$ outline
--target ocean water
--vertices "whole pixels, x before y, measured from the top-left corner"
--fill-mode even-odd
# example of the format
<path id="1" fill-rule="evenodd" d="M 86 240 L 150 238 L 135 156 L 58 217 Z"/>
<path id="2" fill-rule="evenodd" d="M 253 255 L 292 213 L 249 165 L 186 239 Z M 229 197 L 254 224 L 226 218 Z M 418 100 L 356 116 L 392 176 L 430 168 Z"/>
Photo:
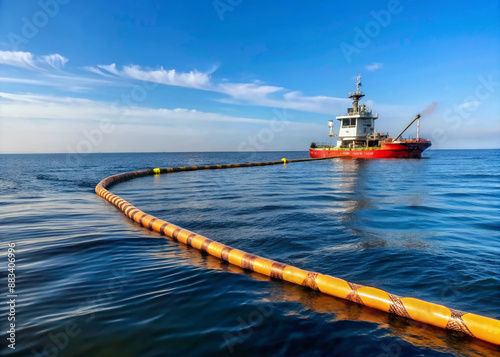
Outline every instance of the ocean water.
<path id="1" fill-rule="evenodd" d="M 304 158 L 308 152 L 267 152 L 259 153 L 179 153 L 95 154 L 72 157 L 63 154 L 0 155 L 0 285 L 1 355 L 24 356 L 348 356 L 500 356 L 499 347 L 452 332 L 400 318 L 298 286 L 245 271 L 141 227 L 93 192 L 96 184 L 105 177 L 118 173 L 151 168 Z M 377 287 L 397 295 L 415 297 L 461 310 L 500 319 L 500 150 L 428 150 L 422 160 L 364 160 L 338 159 L 262 167 L 177 173 L 137 179 L 112 186 L 109 190 L 150 214 L 236 248 L 305 269 L 339 277 L 355 283 Z M 7 266 L 7 243 L 14 243 L 16 264 L 15 350 L 7 348 L 8 313 Z"/>

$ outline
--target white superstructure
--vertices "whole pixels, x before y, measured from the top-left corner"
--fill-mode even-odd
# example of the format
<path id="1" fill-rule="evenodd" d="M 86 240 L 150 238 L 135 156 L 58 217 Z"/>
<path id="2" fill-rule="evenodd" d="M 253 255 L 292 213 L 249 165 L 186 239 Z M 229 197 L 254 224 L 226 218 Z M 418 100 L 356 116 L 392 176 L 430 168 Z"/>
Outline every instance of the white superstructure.
<path id="1" fill-rule="evenodd" d="M 346 146 L 347 142 L 360 141 L 368 140 L 371 135 L 375 133 L 374 122 L 378 117 L 378 114 L 373 115 L 371 110 L 367 108 L 365 104 L 359 105 L 359 100 L 365 95 L 360 91 L 361 84 L 361 76 L 358 76 L 356 86 L 356 92 L 349 93 L 349 98 L 353 100 L 353 107 L 348 109 L 347 115 L 337 116 L 336 119 L 340 121 L 339 137 L 342 141 L 342 147 Z"/>

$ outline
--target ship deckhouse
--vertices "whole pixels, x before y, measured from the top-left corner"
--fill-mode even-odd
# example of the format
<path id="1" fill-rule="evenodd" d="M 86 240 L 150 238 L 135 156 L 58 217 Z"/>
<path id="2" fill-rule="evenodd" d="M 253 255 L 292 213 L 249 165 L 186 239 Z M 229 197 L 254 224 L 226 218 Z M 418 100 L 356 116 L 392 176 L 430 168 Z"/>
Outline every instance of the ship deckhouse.
<path id="1" fill-rule="evenodd" d="M 353 105 L 351 109 L 349 107 L 346 115 L 337 116 L 336 119 L 340 121 L 340 128 L 338 137 L 341 138 L 343 147 L 350 142 L 363 141 L 370 137 L 370 134 L 374 134 L 374 121 L 378 118 L 378 114 L 372 115 L 372 111 L 363 104 L 359 105 L 359 101 L 364 95 L 360 89 L 361 85 L 361 77 L 360 74 L 357 78 L 356 88 L 356 92 L 349 93 L 349 98 L 353 100 Z"/>
<path id="2" fill-rule="evenodd" d="M 329 137 L 339 137 L 341 140 L 336 141 L 336 146 L 332 146 L 331 139 L 329 143 L 317 143 L 312 140 L 309 150 L 311 158 L 347 157 L 360 158 L 420 158 L 424 150 L 431 146 L 431 141 L 419 137 L 420 118 L 420 114 L 416 115 L 415 117 L 395 139 L 389 138 L 389 133 L 375 132 L 375 120 L 378 119 L 378 114 L 373 115 L 371 110 L 367 108 L 365 104 L 359 104 L 360 99 L 365 96 L 360 89 L 361 85 L 361 76 L 357 76 L 356 91 L 349 93 L 348 97 L 352 100 L 352 107 L 347 109 L 347 113 L 336 117 L 340 122 L 339 136 L 333 132 L 334 120 L 328 120 L 328 126 L 330 130 Z M 403 139 L 401 135 L 417 120 L 417 137 L 410 139 Z"/>

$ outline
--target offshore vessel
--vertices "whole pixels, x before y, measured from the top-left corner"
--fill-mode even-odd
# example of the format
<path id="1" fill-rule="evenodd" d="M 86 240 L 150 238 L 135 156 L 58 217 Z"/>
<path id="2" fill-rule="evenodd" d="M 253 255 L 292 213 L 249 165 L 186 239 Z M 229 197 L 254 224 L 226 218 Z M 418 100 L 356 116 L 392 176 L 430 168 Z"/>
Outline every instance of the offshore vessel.
<path id="1" fill-rule="evenodd" d="M 373 115 L 371 110 L 367 108 L 365 104 L 359 104 L 360 99 L 365 96 L 360 89 L 361 85 L 361 76 L 357 76 L 356 92 L 350 92 L 348 96 L 352 101 L 352 108 L 348 108 L 347 114 L 335 117 L 340 121 L 340 127 L 338 138 L 340 138 L 335 145 L 324 143 L 318 143 L 312 142 L 309 150 L 311 158 L 338 157 L 369 158 L 421 158 L 422 152 L 432 145 L 430 141 L 419 137 L 420 123 L 420 113 L 415 117 L 398 136 L 393 139 L 386 133 L 375 132 L 374 122 L 378 117 L 378 113 Z M 401 135 L 417 120 L 417 134 L 416 138 L 408 139 L 403 139 Z M 333 130 L 333 120 L 329 120 L 328 125 L 330 129 L 329 137 L 337 137 Z"/>

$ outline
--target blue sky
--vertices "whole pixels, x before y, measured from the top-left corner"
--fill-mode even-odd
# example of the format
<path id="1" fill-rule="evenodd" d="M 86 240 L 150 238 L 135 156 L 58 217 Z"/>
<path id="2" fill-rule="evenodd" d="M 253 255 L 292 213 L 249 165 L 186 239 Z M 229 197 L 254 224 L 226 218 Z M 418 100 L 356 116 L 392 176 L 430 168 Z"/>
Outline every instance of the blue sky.
<path id="1" fill-rule="evenodd" d="M 420 133 L 433 141 L 433 148 L 500 148 L 500 1 L 483 1 L 480 6 L 470 1 L 451 1 L 427 2 L 403 0 L 342 2 L 328 1 L 266 1 L 232 0 L 132 1 L 110 2 L 87 0 L 0 0 L 0 153 L 47 152 L 79 153 L 137 151 L 204 151 L 307 150 L 311 140 L 326 141 L 328 133 L 327 121 L 342 113 L 348 107 L 347 93 L 353 90 L 356 76 L 361 73 L 366 104 L 380 115 L 375 129 L 395 135 L 418 113 L 423 111 Z"/>

